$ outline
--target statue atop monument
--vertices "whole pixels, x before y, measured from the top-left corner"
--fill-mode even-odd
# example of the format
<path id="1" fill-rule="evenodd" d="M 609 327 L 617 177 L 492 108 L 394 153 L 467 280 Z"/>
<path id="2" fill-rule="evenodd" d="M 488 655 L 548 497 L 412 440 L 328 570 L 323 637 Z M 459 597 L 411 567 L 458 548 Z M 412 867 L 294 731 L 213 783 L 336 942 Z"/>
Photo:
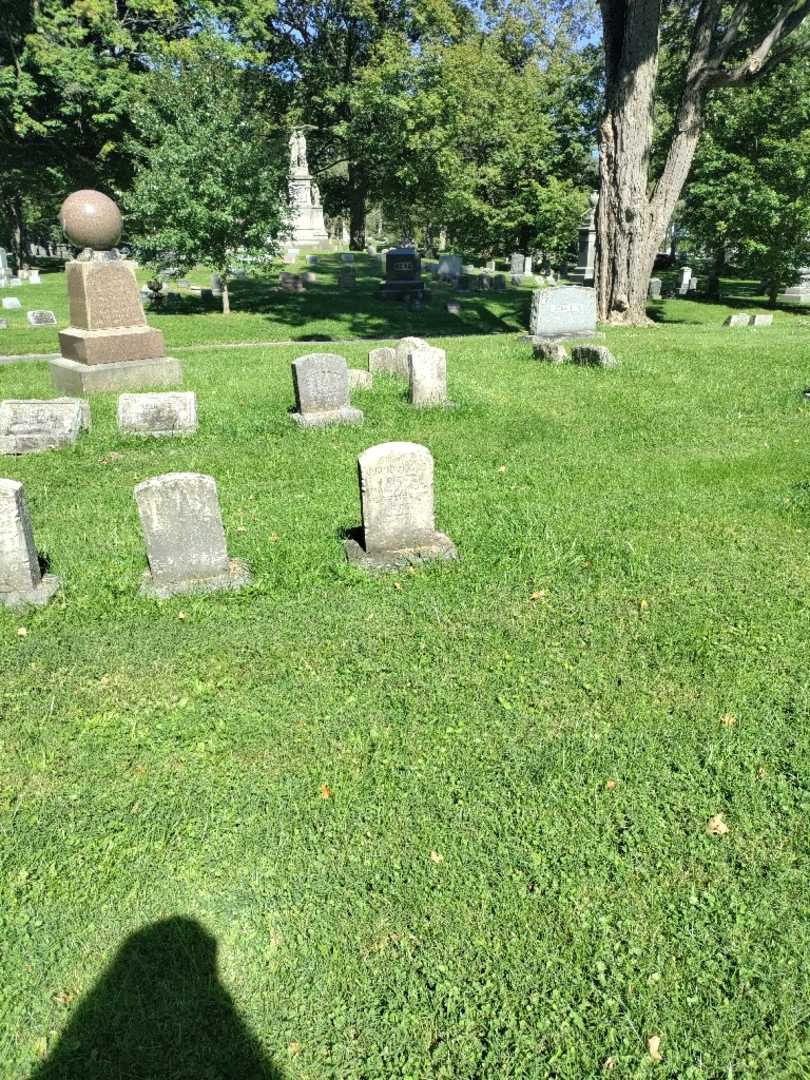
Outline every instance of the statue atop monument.
<path id="1" fill-rule="evenodd" d="M 310 172 L 307 160 L 307 144 L 303 130 L 297 129 L 291 133 L 289 141 L 290 158 L 289 177 L 290 202 L 294 211 L 292 232 L 290 238 L 291 243 L 296 246 L 319 246 L 328 242 L 328 235 L 325 228 L 319 189 Z"/>
<path id="2" fill-rule="evenodd" d="M 308 173 L 307 152 L 306 139 L 302 131 L 296 130 L 292 132 L 289 143 L 290 147 L 291 171 L 301 169 Z"/>

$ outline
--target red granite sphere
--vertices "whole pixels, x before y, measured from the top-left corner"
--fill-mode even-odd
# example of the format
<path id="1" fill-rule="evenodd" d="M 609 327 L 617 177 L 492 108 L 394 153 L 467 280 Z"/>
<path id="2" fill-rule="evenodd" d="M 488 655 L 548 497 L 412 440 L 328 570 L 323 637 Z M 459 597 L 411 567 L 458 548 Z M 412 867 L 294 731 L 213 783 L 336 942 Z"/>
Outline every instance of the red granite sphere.
<path id="1" fill-rule="evenodd" d="M 59 216 L 61 226 L 68 240 L 75 246 L 100 250 L 107 250 L 115 247 L 121 235 L 123 224 L 122 216 L 115 202 L 103 193 L 93 190 L 80 190 L 68 196 L 62 205 Z"/>

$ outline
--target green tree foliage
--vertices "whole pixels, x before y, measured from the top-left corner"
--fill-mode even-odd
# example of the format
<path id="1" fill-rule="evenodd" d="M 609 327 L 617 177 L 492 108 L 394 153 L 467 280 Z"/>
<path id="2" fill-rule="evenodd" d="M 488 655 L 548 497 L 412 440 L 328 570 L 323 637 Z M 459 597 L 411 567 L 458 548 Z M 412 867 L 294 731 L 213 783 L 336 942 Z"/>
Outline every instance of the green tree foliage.
<path id="1" fill-rule="evenodd" d="M 801 54 L 777 69 L 763 81 L 745 89 L 718 91 L 708 103 L 705 134 L 698 149 L 683 204 L 682 220 L 694 240 L 712 254 L 716 278 L 727 259 L 738 269 L 766 280 L 772 301 L 781 288 L 793 282 L 799 266 L 807 264 L 810 254 L 810 57 Z"/>
<path id="2" fill-rule="evenodd" d="M 288 217 L 286 132 L 269 119 L 275 113 L 255 75 L 237 63 L 232 50 L 214 38 L 197 39 L 187 57 L 159 61 L 134 112 L 140 140 L 134 147 L 135 177 L 132 191 L 125 197 L 130 235 L 140 260 L 157 269 L 172 266 L 184 271 L 199 263 L 213 267 L 223 278 L 223 312 L 229 312 L 228 283 L 236 266 L 246 258 L 266 258 Z"/>

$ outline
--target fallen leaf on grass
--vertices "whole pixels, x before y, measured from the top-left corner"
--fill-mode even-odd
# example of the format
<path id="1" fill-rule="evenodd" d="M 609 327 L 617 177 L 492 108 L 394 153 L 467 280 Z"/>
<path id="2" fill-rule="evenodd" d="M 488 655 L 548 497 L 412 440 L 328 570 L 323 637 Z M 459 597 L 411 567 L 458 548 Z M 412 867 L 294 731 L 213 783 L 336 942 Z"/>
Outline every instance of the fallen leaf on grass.
<path id="1" fill-rule="evenodd" d="M 269 537 L 270 541 L 273 542 L 277 542 L 280 538 L 279 534 L 272 532 Z"/>
<path id="2" fill-rule="evenodd" d="M 661 1041 L 660 1037 L 656 1035 L 651 1035 L 647 1041 L 647 1048 L 650 1056 L 654 1061 L 659 1062 L 663 1061 L 663 1057 L 660 1052 L 660 1047 Z"/>
<path id="3" fill-rule="evenodd" d="M 402 590 L 402 586 L 401 582 L 397 581 L 394 581 L 393 584 L 394 589 L 400 591 Z"/>
<path id="4" fill-rule="evenodd" d="M 17 629 L 17 636 L 21 637 L 25 637 L 28 635 L 28 631 L 26 627 L 22 626 Z"/>
<path id="5" fill-rule="evenodd" d="M 760 766 L 757 770 L 757 778 L 761 780 L 765 778 L 767 774 L 766 768 Z"/>
<path id="6" fill-rule="evenodd" d="M 547 594 L 545 590 L 534 591 L 530 596 L 529 600 L 536 601 L 541 600 L 546 598 Z"/>
<path id="7" fill-rule="evenodd" d="M 504 464 L 499 467 L 498 470 L 499 473 L 505 473 L 508 467 Z"/>
<path id="8" fill-rule="evenodd" d="M 606 789 L 610 791 L 614 790 L 617 786 L 617 781 L 613 779 L 609 779 L 605 785 Z"/>
<path id="9" fill-rule="evenodd" d="M 737 719 L 735 715 L 727 713 L 722 716 L 721 720 L 721 724 L 725 726 L 733 726 L 737 724 Z"/>
<path id="10" fill-rule="evenodd" d="M 717 836 L 726 835 L 729 831 L 729 826 L 725 823 L 721 814 L 717 814 L 710 818 L 706 827 L 707 831 L 710 835 Z"/>
<path id="11" fill-rule="evenodd" d="M 43 1058 L 47 1053 L 48 1046 L 47 1045 L 47 1038 L 43 1036 L 37 1039 L 34 1044 L 34 1051 L 37 1057 Z"/>
<path id="12" fill-rule="evenodd" d="M 180 611 L 179 613 L 178 611 L 178 619 L 182 621 L 186 620 L 187 616 L 185 612 L 184 611 Z"/>
<path id="13" fill-rule="evenodd" d="M 75 995 L 66 991 L 59 991 L 54 996 L 54 1001 L 58 1004 L 67 1007 L 74 1001 Z"/>
<path id="14" fill-rule="evenodd" d="M 444 861 L 444 857 L 433 849 L 430 854 L 430 859 L 435 863 L 440 863 Z"/>
<path id="15" fill-rule="evenodd" d="M 320 790 L 322 799 L 328 799 L 332 796 L 332 791 L 328 785 L 324 783 L 321 786 Z"/>
<path id="16" fill-rule="evenodd" d="M 603 1069 L 606 1071 L 610 1071 L 614 1069 L 616 1065 L 616 1059 L 612 1057 L 608 1057 L 603 1064 Z"/>
<path id="17" fill-rule="evenodd" d="M 649 603 L 645 598 L 641 598 L 638 603 L 638 607 L 640 612 L 645 612 L 649 610 Z"/>
<path id="18" fill-rule="evenodd" d="M 290 1055 L 294 1056 L 298 1055 L 301 1051 L 301 1044 L 296 1041 L 292 1041 L 288 1046 L 288 1051 Z"/>

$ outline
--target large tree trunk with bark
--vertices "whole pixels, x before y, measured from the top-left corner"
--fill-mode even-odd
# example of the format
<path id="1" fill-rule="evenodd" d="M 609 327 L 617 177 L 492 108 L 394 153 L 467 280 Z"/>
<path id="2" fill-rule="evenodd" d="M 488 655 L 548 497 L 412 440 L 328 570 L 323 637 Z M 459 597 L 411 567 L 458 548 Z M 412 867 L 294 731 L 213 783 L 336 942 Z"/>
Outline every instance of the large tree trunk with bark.
<path id="1" fill-rule="evenodd" d="M 350 249 L 356 251 L 362 251 L 366 245 L 367 182 L 365 176 L 350 162 L 348 169 L 349 193 L 350 228 Z"/>

